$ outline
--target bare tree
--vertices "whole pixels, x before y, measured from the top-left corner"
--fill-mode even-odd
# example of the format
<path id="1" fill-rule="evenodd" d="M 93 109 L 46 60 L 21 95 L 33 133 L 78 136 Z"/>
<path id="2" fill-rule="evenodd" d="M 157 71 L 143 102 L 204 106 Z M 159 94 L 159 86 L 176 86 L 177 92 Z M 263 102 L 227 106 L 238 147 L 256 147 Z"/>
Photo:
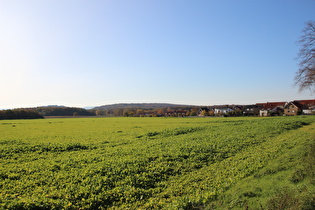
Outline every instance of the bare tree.
<path id="1" fill-rule="evenodd" d="M 307 22 L 302 35 L 299 41 L 299 45 L 301 46 L 298 56 L 300 60 L 299 67 L 299 69 L 296 74 L 295 79 L 295 85 L 297 85 L 298 86 L 300 91 L 307 90 L 305 89 L 309 89 L 314 92 L 315 92 L 315 21 L 311 21 Z"/>

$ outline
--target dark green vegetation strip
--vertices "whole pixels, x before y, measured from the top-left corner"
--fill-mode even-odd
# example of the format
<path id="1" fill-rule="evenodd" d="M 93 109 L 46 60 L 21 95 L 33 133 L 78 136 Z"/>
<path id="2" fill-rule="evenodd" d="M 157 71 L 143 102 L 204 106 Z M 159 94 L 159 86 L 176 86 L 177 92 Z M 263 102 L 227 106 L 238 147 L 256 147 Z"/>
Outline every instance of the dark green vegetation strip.
<path id="1" fill-rule="evenodd" d="M 256 190 L 244 188 L 238 197 L 229 196 L 234 189 L 245 180 L 253 178 L 258 180 L 270 175 L 274 169 L 271 165 L 275 161 L 279 162 L 279 157 L 290 156 L 290 151 L 301 151 L 311 138 L 309 132 L 300 132 L 300 128 L 314 122 L 315 118 L 311 117 L 255 118 L 238 118 L 224 119 L 212 118 L 169 119 L 117 118 L 95 119 L 65 119 L 60 123 L 53 119 L 43 120 L 20 121 L 15 127 L 4 122 L 0 126 L 1 135 L 0 140 L 0 208 L 5 209 L 142 209 L 172 209 L 243 208 L 253 203 L 249 198 L 257 198 L 259 194 L 263 195 L 264 189 Z M 289 179 L 291 184 L 300 184 L 307 178 L 304 171 L 292 167 L 293 171 Z M 260 205 L 272 205 L 272 199 L 265 196 Z"/>
<path id="2" fill-rule="evenodd" d="M 179 128 L 171 129 L 166 129 L 159 132 L 149 132 L 144 136 L 150 137 L 157 136 L 159 135 L 163 137 L 167 137 L 181 135 L 191 133 L 202 130 L 206 129 L 206 127 L 183 127 L 185 128 L 180 127 Z"/>

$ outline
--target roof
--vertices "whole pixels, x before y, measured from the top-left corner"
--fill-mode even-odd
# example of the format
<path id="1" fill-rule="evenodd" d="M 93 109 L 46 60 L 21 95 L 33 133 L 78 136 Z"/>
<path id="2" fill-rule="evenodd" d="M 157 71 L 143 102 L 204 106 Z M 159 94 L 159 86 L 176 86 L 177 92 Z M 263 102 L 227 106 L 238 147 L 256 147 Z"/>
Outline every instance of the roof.
<path id="1" fill-rule="evenodd" d="M 256 105 L 262 107 L 262 109 L 270 109 L 270 110 L 275 108 L 276 107 L 284 107 L 286 103 L 287 102 L 269 102 L 265 103 L 256 103 Z"/>
<path id="2" fill-rule="evenodd" d="M 228 107 L 219 107 L 214 109 L 223 110 L 234 110 Z"/>
<path id="3" fill-rule="evenodd" d="M 307 104 L 310 105 L 315 105 L 315 99 L 313 100 L 294 100 L 297 102 L 303 105 Z"/>
<path id="4" fill-rule="evenodd" d="M 315 105 L 315 100 L 296 100 L 294 101 L 302 105 L 304 109 L 309 109 L 307 108 L 314 107 Z"/>
<path id="5" fill-rule="evenodd" d="M 247 105 L 243 106 L 243 109 L 248 108 L 258 108 L 258 105 Z"/>
<path id="6" fill-rule="evenodd" d="M 302 109 L 303 107 L 304 106 L 297 101 L 290 101 L 292 102 L 288 102 L 284 107 L 285 108 L 292 104 L 298 108 Z"/>
<path id="7" fill-rule="evenodd" d="M 201 107 L 201 109 L 200 107 L 198 111 L 210 111 L 210 109 L 206 107 Z"/>

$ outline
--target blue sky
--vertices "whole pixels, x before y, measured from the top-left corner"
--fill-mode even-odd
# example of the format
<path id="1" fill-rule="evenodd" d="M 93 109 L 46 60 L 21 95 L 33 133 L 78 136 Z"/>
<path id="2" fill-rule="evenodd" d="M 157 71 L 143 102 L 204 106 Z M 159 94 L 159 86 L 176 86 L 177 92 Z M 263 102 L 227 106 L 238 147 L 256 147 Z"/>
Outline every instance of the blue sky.
<path id="1" fill-rule="evenodd" d="M 119 103 L 146 103 L 155 102 L 200 105 L 229 104 L 247 104 L 271 101 L 287 101 L 297 99 L 313 99 L 311 92 L 298 93 L 298 88 L 293 86 L 295 73 L 298 68 L 297 54 L 299 49 L 297 42 L 307 21 L 315 19 L 315 0 L 152 0 L 0 0 L 0 109 L 30 107 L 53 104 L 82 107 Z"/>

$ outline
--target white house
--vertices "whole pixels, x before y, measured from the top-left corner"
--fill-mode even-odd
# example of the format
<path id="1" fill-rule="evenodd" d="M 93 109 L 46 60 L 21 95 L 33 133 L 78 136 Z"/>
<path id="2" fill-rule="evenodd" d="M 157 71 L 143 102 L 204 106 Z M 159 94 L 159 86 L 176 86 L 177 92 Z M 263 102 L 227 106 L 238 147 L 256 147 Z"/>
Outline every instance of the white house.
<path id="1" fill-rule="evenodd" d="M 225 114 L 229 112 L 234 111 L 233 109 L 226 107 L 222 107 L 220 108 L 215 108 L 214 110 L 214 114 Z"/>
<path id="2" fill-rule="evenodd" d="M 269 110 L 260 110 L 259 113 L 261 114 L 258 114 L 262 117 L 267 117 L 269 112 Z"/>

